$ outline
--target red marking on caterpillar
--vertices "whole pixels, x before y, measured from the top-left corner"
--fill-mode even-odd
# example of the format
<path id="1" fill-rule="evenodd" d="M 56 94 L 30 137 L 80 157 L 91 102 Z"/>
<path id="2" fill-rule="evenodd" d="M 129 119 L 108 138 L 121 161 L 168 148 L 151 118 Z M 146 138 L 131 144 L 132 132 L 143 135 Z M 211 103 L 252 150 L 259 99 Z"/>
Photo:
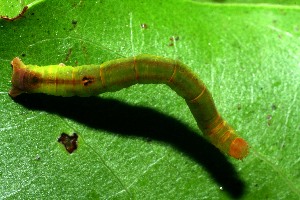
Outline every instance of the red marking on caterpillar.
<path id="1" fill-rule="evenodd" d="M 145 84 L 149 83 L 166 84 L 185 100 L 193 115 L 200 129 L 208 140 L 219 149 L 229 155 L 237 159 L 242 159 L 247 156 L 249 149 L 247 142 L 236 134 L 235 130 L 227 123 L 223 119 L 218 112 L 216 108 L 211 95 L 202 81 L 184 64 L 179 61 L 152 55 L 139 55 L 134 57 L 124 58 L 105 62 L 100 65 L 89 65 L 73 67 L 69 66 L 54 65 L 43 67 L 32 65 L 26 65 L 18 58 L 14 58 L 11 63 L 13 68 L 12 83 L 12 87 L 9 93 L 13 98 L 23 93 L 42 93 L 59 96 L 88 96 L 97 95 L 106 92 L 116 91 L 136 84 Z"/>

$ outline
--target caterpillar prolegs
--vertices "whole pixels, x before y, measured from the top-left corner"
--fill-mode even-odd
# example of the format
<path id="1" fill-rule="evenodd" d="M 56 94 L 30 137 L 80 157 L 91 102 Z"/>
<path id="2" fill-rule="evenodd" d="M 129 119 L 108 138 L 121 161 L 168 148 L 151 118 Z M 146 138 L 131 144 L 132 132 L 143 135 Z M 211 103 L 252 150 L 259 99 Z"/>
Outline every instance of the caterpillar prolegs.
<path id="1" fill-rule="evenodd" d="M 235 131 L 229 124 L 225 122 L 217 111 L 211 95 L 202 81 L 184 64 L 179 61 L 152 55 L 139 55 L 134 57 L 124 58 L 108 61 L 100 65 L 87 65 L 75 67 L 58 65 L 52 65 L 44 67 L 33 65 L 26 65 L 18 58 L 14 58 L 11 63 L 13 68 L 12 83 L 12 88 L 9 93 L 11 97 L 15 97 L 22 93 L 43 93 L 51 95 L 67 97 L 70 96 L 91 96 L 110 91 L 115 91 L 137 84 L 148 84 L 146 83 L 166 84 L 185 100 L 193 115 L 197 122 L 198 126 L 211 143 L 227 154 L 237 159 L 242 159 L 247 156 L 249 147 L 246 141 L 237 135 Z"/>

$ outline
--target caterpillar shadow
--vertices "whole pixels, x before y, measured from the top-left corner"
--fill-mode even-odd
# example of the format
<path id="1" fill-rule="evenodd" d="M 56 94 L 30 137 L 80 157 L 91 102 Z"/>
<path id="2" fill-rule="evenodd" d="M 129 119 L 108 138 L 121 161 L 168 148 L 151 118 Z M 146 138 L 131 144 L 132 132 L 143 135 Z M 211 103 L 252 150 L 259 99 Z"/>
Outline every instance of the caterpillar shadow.
<path id="1" fill-rule="evenodd" d="M 98 97 L 81 98 L 77 97 L 67 98 L 50 96 L 39 94 L 28 95 L 24 94 L 14 99 L 17 102 L 30 109 L 37 110 L 41 110 L 60 115 L 77 121 L 90 127 L 104 130 L 125 136 L 133 136 L 147 138 L 158 141 L 167 143 L 185 154 L 205 168 L 219 185 L 234 198 L 239 198 L 244 194 L 245 188 L 244 182 L 240 179 L 234 167 L 220 151 L 213 146 L 197 133 L 191 130 L 177 119 L 167 116 L 159 112 L 149 108 L 130 105 L 117 100 L 107 99 L 102 99 Z"/>

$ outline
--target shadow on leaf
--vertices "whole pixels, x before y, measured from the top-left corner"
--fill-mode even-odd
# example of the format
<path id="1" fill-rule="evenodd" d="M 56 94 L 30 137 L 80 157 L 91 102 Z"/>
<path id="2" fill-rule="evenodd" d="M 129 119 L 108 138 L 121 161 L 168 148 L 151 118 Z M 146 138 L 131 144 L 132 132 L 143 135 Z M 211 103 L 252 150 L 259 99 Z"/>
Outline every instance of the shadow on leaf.
<path id="1" fill-rule="evenodd" d="M 17 102 L 30 109 L 48 111 L 46 112 L 55 113 L 91 127 L 104 130 L 125 136 L 132 136 L 146 138 L 167 143 L 171 145 L 178 150 L 184 153 L 205 168 L 219 185 L 234 198 L 238 198 L 242 196 L 246 187 L 243 182 L 239 177 L 233 166 L 222 153 L 197 133 L 191 130 L 178 120 L 174 118 L 167 116 L 152 109 L 144 107 L 133 106 L 116 100 L 108 99 L 102 99 L 98 97 L 91 97 L 87 98 L 73 97 L 69 98 L 63 97 L 57 97 L 38 94 L 28 95 L 24 94 L 14 99 Z"/>

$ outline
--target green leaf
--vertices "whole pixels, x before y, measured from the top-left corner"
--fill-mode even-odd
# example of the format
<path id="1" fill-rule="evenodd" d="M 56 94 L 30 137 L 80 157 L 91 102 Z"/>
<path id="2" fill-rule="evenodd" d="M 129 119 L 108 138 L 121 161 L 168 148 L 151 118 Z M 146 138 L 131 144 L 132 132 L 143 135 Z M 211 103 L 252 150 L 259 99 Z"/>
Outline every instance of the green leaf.
<path id="1" fill-rule="evenodd" d="M 0 193 L 2 198 L 13 199 L 45 198 L 52 199 L 196 199 L 229 199 L 233 198 L 254 199 L 296 199 L 300 197 L 300 133 L 300 100 L 299 96 L 300 58 L 300 11 L 299 3 L 283 5 L 240 3 L 211 3 L 207 1 L 107 1 L 81 1 L 77 0 L 61 1 L 34 1 L 22 17 L 14 21 L 0 20 L 0 107 L 1 111 L 0 136 L 0 176 L 1 182 Z M 9 96 L 11 71 L 10 62 L 16 56 L 21 57 L 24 63 L 42 65 L 63 63 L 70 65 L 96 64 L 116 58 L 137 55 L 143 53 L 153 54 L 178 59 L 189 65 L 201 78 L 213 94 L 217 107 L 227 121 L 235 127 L 251 146 L 251 151 L 248 157 L 241 162 L 225 156 L 205 141 L 184 101 L 165 85 L 137 85 L 120 91 L 89 98 L 63 98 L 40 95 L 23 95 L 13 101 Z M 74 133 L 79 134 L 78 149 L 70 155 L 57 140 L 61 133 Z M 7 15 L 1 8 L 1 15 Z M 19 8 L 24 5 L 13 4 Z"/>
<path id="2" fill-rule="evenodd" d="M 11 19 L 18 16 L 18 15 L 22 15 L 25 14 L 21 12 L 26 12 L 26 9 L 33 7 L 36 4 L 43 2 L 45 0 L 22 0 L 18 1 L 14 0 L 1 0 L 0 3 L 0 16 L 5 18 L 9 18 Z"/>

